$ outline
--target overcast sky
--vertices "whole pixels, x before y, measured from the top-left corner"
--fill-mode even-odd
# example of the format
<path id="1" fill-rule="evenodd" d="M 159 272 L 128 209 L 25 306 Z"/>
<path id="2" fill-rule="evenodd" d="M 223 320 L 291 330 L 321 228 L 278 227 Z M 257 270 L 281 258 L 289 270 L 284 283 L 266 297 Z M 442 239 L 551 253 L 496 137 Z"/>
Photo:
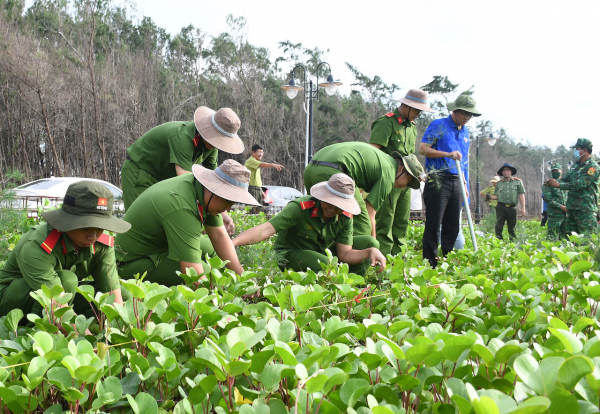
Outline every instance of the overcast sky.
<path id="1" fill-rule="evenodd" d="M 340 93 L 348 93 L 353 78 L 343 62 L 349 62 L 370 77 L 378 75 L 388 84 L 395 83 L 404 88 L 398 95 L 403 96 L 409 88 L 421 86 L 431 81 L 434 75 L 448 76 L 462 90 L 474 85 L 478 110 L 497 127 L 503 127 L 518 140 L 527 141 L 533 144 L 555 146 L 574 142 L 579 136 L 598 141 L 597 120 L 600 110 L 597 100 L 600 95 L 599 77 L 600 59 L 600 0 L 542 1 L 534 0 L 388 1 L 320 1 L 288 2 L 265 0 L 236 0 L 218 1 L 196 0 L 137 0 L 138 16 L 150 16 L 157 25 L 174 34 L 190 23 L 212 36 L 227 31 L 226 18 L 228 14 L 245 17 L 247 21 L 246 35 L 250 43 L 269 48 L 272 61 L 279 55 L 278 42 L 285 40 L 329 51 L 324 59 L 331 64 L 333 76 L 346 84 Z"/>

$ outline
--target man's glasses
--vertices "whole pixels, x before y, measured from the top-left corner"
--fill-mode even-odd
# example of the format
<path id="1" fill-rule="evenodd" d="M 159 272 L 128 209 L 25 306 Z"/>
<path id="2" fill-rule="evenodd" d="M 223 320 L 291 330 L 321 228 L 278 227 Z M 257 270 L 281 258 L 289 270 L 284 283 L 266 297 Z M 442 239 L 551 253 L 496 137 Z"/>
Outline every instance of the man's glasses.
<path id="1" fill-rule="evenodd" d="M 471 113 L 461 110 L 459 110 L 460 115 L 468 119 L 472 118 L 474 115 Z"/>

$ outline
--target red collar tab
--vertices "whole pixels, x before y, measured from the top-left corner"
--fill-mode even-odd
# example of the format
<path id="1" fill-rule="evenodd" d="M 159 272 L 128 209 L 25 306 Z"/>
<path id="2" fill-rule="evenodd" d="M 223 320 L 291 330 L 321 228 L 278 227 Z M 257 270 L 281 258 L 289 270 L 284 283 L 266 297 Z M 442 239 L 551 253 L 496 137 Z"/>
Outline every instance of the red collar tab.
<path id="1" fill-rule="evenodd" d="M 316 206 L 316 202 L 313 200 L 309 200 L 311 201 L 306 201 L 300 202 L 301 209 L 304 210 L 308 209 L 313 208 Z"/>
<path id="2" fill-rule="evenodd" d="M 42 249 L 47 252 L 45 253 L 51 254 L 52 251 L 54 247 L 60 238 L 62 234 L 61 232 L 55 229 L 53 229 L 47 237 L 41 244 Z"/>
<path id="3" fill-rule="evenodd" d="M 393 112 L 385 114 L 386 117 L 393 117 L 394 115 L 394 113 Z"/>
<path id="4" fill-rule="evenodd" d="M 197 204 L 199 217 L 202 222 L 204 221 L 203 216 L 203 205 L 202 207 L 197 199 Z"/>
<path id="5" fill-rule="evenodd" d="M 97 242 L 101 243 L 110 247 L 113 247 L 114 245 L 114 237 L 111 236 L 105 233 L 104 233 L 98 238 Z M 94 254 L 95 252 L 95 247 L 94 249 Z"/>
<path id="6" fill-rule="evenodd" d="M 196 135 L 193 139 L 192 141 L 194 145 L 194 147 L 197 147 L 200 140 L 200 136 L 201 135 L 197 134 Z"/>
<path id="7" fill-rule="evenodd" d="M 311 218 L 313 218 L 317 217 L 318 213 L 318 207 L 317 207 L 313 209 L 311 214 Z"/>
<path id="8" fill-rule="evenodd" d="M 351 218 L 354 216 L 350 213 L 345 211 L 344 210 L 342 214 L 349 218 Z"/>
<path id="9" fill-rule="evenodd" d="M 67 250 L 66 245 L 63 238 L 62 240 L 61 238 L 62 252 L 62 253 L 64 257 L 67 253 Z"/>
<path id="10" fill-rule="evenodd" d="M 403 119 L 400 115 L 397 119 L 398 119 L 398 123 L 401 124 L 405 121 Z"/>

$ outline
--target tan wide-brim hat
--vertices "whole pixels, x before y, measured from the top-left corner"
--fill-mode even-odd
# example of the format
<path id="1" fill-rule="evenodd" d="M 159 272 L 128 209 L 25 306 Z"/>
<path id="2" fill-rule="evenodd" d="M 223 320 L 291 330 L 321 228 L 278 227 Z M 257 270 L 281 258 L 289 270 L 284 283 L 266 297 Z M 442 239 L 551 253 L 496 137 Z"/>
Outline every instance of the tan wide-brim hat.
<path id="1" fill-rule="evenodd" d="M 328 181 L 319 183 L 314 185 L 310 188 L 310 194 L 319 200 L 333 205 L 351 214 L 356 215 L 360 214 L 361 211 L 358 202 L 354 199 L 355 187 L 354 181 L 348 176 L 342 173 L 338 173 L 330 177 Z"/>
<path id="2" fill-rule="evenodd" d="M 498 182 L 502 180 L 502 178 L 498 176 L 494 176 L 490 181 L 490 182 L 494 183 Z"/>
<path id="3" fill-rule="evenodd" d="M 192 165 L 192 172 L 197 180 L 207 189 L 216 195 L 226 200 L 238 203 L 256 206 L 260 206 L 260 203 L 248 192 L 250 175 L 250 171 L 239 163 L 233 160 L 226 160 L 215 170 L 210 170 L 198 164 Z"/>
<path id="4" fill-rule="evenodd" d="M 424 91 L 420 89 L 410 89 L 407 93 L 405 97 L 400 99 L 395 99 L 395 101 L 402 103 L 410 107 L 423 111 L 430 112 L 434 112 L 433 108 L 430 108 L 427 102 L 428 94 Z"/>
<path id="5" fill-rule="evenodd" d="M 194 122 L 197 130 L 202 137 L 210 144 L 220 150 L 232 154 L 241 154 L 244 150 L 244 144 L 237 133 L 241 125 L 240 119 L 232 109 L 228 108 L 221 108 L 217 112 L 205 106 L 201 106 L 195 111 L 194 118 Z"/>

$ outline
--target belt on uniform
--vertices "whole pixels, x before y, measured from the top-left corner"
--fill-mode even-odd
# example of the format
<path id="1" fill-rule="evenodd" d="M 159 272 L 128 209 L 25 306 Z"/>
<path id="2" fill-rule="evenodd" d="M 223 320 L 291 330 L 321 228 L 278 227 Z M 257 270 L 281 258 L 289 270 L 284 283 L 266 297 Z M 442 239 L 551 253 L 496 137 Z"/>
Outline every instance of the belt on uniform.
<path id="1" fill-rule="evenodd" d="M 343 173 L 348 174 L 347 170 L 344 166 L 333 163 L 322 161 L 311 160 L 310 163 L 311 164 L 319 166 L 325 166 L 333 168 L 343 172 Z"/>
<path id="2" fill-rule="evenodd" d="M 131 160 L 131 159 L 128 153 L 126 155 L 126 160 Z"/>
<path id="3" fill-rule="evenodd" d="M 261 187 L 260 187 L 249 185 L 249 189 L 254 190 L 260 190 L 262 191 Z"/>
<path id="4" fill-rule="evenodd" d="M 516 205 L 506 204 L 503 203 L 505 206 L 506 207 L 510 208 L 511 207 L 516 207 Z"/>

